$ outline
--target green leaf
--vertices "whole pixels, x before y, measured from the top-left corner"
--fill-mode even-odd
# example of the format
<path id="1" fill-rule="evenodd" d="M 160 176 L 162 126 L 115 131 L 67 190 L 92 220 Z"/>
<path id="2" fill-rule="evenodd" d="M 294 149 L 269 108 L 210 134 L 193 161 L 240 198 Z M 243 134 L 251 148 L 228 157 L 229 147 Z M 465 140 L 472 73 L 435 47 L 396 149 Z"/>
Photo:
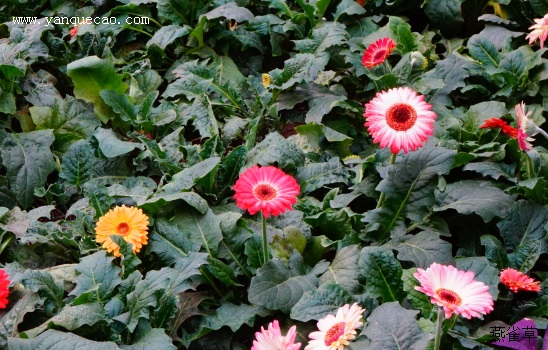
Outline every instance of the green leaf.
<path id="1" fill-rule="evenodd" d="M 0 319 L 0 348 L 7 348 L 8 337 L 18 335 L 18 326 L 23 320 L 26 315 L 35 311 L 36 307 L 40 306 L 43 302 L 38 294 L 27 291 L 16 303 L 10 306 L 10 310 L 2 315 Z"/>
<path id="2" fill-rule="evenodd" d="M 162 192 L 169 194 L 178 192 L 192 188 L 197 181 L 204 178 L 218 167 L 221 159 L 220 157 L 212 157 L 183 170 L 172 177 L 171 181 L 162 187 Z"/>
<path id="3" fill-rule="evenodd" d="M 135 271 L 135 270 L 142 262 L 137 256 L 133 249 L 133 244 L 128 242 L 121 236 L 113 233 L 110 237 L 113 242 L 120 247 L 119 252 L 121 256 L 122 278 L 125 279 L 131 274 Z"/>
<path id="4" fill-rule="evenodd" d="M 182 258 L 185 258 L 192 251 L 198 251 L 199 247 L 190 241 L 189 232 L 183 232 L 182 228 L 176 223 L 164 218 L 160 218 L 155 221 L 154 229 L 150 234 L 148 246 L 148 250 L 157 254 L 161 260 L 168 264 L 173 264 Z"/>
<path id="5" fill-rule="evenodd" d="M 9 134 L 7 138 L 3 140 L 0 148 L 2 161 L 7 170 L 6 174 L 9 180 L 10 189 L 16 194 L 17 199 L 23 208 L 31 206 L 34 201 L 34 190 L 35 188 L 44 186 L 48 176 L 55 168 L 55 163 L 53 155 L 50 149 L 54 139 L 52 130 L 41 130 L 27 133 Z"/>
<path id="6" fill-rule="evenodd" d="M 56 141 L 62 140 L 67 142 L 78 139 L 85 139 L 92 135 L 97 127 L 101 124 L 94 116 L 90 106 L 81 103 L 71 96 L 68 96 L 64 99 L 55 99 L 53 108 L 45 107 L 38 107 L 34 106 L 29 108 L 34 123 L 37 127 L 37 130 L 48 129 L 53 129 Z"/>
<path id="7" fill-rule="evenodd" d="M 498 285 L 500 281 L 499 274 L 499 270 L 491 265 L 488 260 L 484 257 L 468 257 L 466 258 L 456 258 L 456 266 L 459 270 L 470 271 L 474 272 L 475 276 L 475 280 L 485 283 L 489 288 L 489 292 L 492 296 L 495 301 L 499 294 Z"/>
<path id="8" fill-rule="evenodd" d="M 113 63 L 107 60 L 98 58 L 97 56 L 89 56 L 72 62 L 67 65 L 67 75 L 73 80 L 74 86 L 74 97 L 94 104 L 95 116 L 105 124 L 110 119 L 111 113 L 110 109 L 103 101 L 100 95 L 100 90 L 113 90 L 123 94 L 127 88 L 127 84 L 122 82 L 122 76 L 116 72 Z"/>
<path id="9" fill-rule="evenodd" d="M 500 179 L 501 177 L 512 182 L 518 182 L 514 175 L 515 173 L 516 166 L 503 163 L 491 162 L 475 162 L 466 164 L 463 168 L 464 171 L 474 171 L 481 174 L 492 178 L 496 180 Z"/>
<path id="10" fill-rule="evenodd" d="M 87 197 L 90 205 L 95 209 L 95 217 L 98 218 L 109 212 L 110 206 L 114 203 L 114 199 L 108 195 L 108 190 L 105 186 L 99 185 L 93 182 L 86 182 L 83 187 L 84 189 L 85 197 Z"/>
<path id="11" fill-rule="evenodd" d="M 132 151 L 136 148 L 142 149 L 145 147 L 139 143 L 123 141 L 119 140 L 117 136 L 112 129 L 107 129 L 99 128 L 94 135 L 98 142 L 101 152 L 108 158 L 112 158 L 127 154 Z"/>
<path id="12" fill-rule="evenodd" d="M 301 271 L 290 270 L 280 259 L 274 258 L 257 270 L 257 275 L 252 278 L 249 290 L 249 302 L 265 307 L 271 310 L 279 310 L 285 313 L 289 313 L 291 309 L 299 300 L 305 292 L 313 290 L 317 288 L 319 284 L 319 280 L 314 271 L 307 273 L 300 273 Z"/>
<path id="13" fill-rule="evenodd" d="M 434 306 L 427 295 L 415 289 L 416 286 L 420 286 L 420 282 L 412 275 L 417 272 L 417 268 L 412 268 L 403 270 L 402 278 L 403 284 L 403 290 L 407 293 L 407 297 L 411 302 L 415 308 L 420 310 L 425 318 L 429 318 L 433 310 Z"/>
<path id="14" fill-rule="evenodd" d="M 8 346 L 10 350 L 28 350 L 45 349 L 68 350 L 80 349 L 93 350 L 116 350 L 121 349 L 113 342 L 98 342 L 90 340 L 68 332 L 63 332 L 55 330 L 47 330 L 47 331 L 32 339 L 8 338 Z"/>
<path id="15" fill-rule="evenodd" d="M 190 241 L 200 247 L 205 248 L 205 249 L 210 257 L 215 257 L 217 253 L 220 241 L 222 240 L 222 233 L 220 227 L 220 218 L 211 211 L 209 208 L 205 214 L 201 215 L 193 210 L 190 210 L 178 213 L 172 220 L 175 223 L 181 228 L 181 232 L 189 237 Z"/>
<path id="16" fill-rule="evenodd" d="M 263 141 L 258 144 L 252 149 L 248 151 L 248 159 L 247 164 L 251 165 L 255 165 L 255 164 L 264 166 L 277 164 L 278 167 L 282 169 L 294 169 L 303 164 L 305 157 L 304 153 L 293 143 L 289 141 L 277 132 L 273 132 L 268 134 Z"/>
<path id="17" fill-rule="evenodd" d="M 114 257 L 108 256 L 104 249 L 92 254 L 84 257 L 76 267 L 76 271 L 78 275 L 75 281 L 76 287 L 68 294 L 78 297 L 82 294 L 88 293 L 94 296 L 94 299 L 103 304 L 108 301 L 109 298 L 116 293 L 116 288 L 122 281 L 120 277 L 121 269 L 113 264 Z"/>
<path id="18" fill-rule="evenodd" d="M 480 241 L 483 246 L 485 246 L 485 257 L 497 265 L 497 268 L 502 269 L 507 267 L 509 263 L 507 255 L 500 241 L 495 237 L 491 235 L 484 235 L 480 237 Z"/>
<path id="19" fill-rule="evenodd" d="M 207 67 L 207 61 L 199 62 L 197 60 L 186 62 L 178 66 L 173 70 L 173 74 L 177 77 L 176 81 L 168 85 L 162 96 L 167 97 L 174 97 L 184 95 L 187 99 L 192 100 L 203 95 L 205 93 L 207 93 L 212 86 L 214 75 L 214 71 Z"/>
<path id="20" fill-rule="evenodd" d="M 325 22 L 323 25 L 313 29 L 311 37 L 312 38 L 300 40 L 294 40 L 295 48 L 302 53 L 313 53 L 316 57 L 332 46 L 345 45 L 348 35 L 343 24 L 336 22 Z"/>
<path id="21" fill-rule="evenodd" d="M 477 60 L 486 68 L 498 68 L 500 60 L 500 56 L 498 51 L 493 43 L 486 39 L 485 39 L 478 35 L 473 35 L 468 41 L 467 46 L 469 51 L 472 56 Z"/>
<path id="22" fill-rule="evenodd" d="M 218 129 L 218 125 L 213 111 L 211 102 L 207 96 L 203 95 L 195 99 L 191 105 L 183 111 L 183 120 L 192 120 L 194 126 L 203 138 L 210 137 L 219 133 Z"/>
<path id="23" fill-rule="evenodd" d="M 312 320 L 318 320 L 330 314 L 336 314 L 337 310 L 343 305 L 347 304 L 351 304 L 353 300 L 347 291 L 337 284 L 321 284 L 318 289 L 313 290 L 306 292 L 292 308 L 290 317 L 294 320 L 305 322 Z"/>
<path id="24" fill-rule="evenodd" d="M 140 176 L 138 177 L 131 177 L 127 178 L 120 184 L 114 184 L 109 187 L 109 195 L 113 197 L 129 197 L 135 202 L 138 207 L 145 203 L 155 190 L 157 185 L 155 181 L 148 177 Z"/>
<path id="25" fill-rule="evenodd" d="M 227 286 L 241 286 L 236 278 L 234 272 L 230 267 L 220 260 L 214 258 L 208 257 L 208 261 L 207 270 L 214 276 Z"/>
<path id="26" fill-rule="evenodd" d="M 334 85 L 329 88 L 312 84 L 310 84 L 309 87 L 310 98 L 309 105 L 309 109 L 306 115 L 305 123 L 315 122 L 320 123 L 324 115 L 330 112 L 337 104 L 337 102 L 344 101 L 348 98 L 340 93 L 344 93 L 344 89 L 340 89 L 341 85 Z"/>
<path id="27" fill-rule="evenodd" d="M 412 261 L 416 267 L 425 269 L 435 262 L 448 265 L 455 263 L 452 257 L 452 245 L 448 242 L 440 239 L 439 233 L 432 231 L 422 231 L 414 235 L 406 235 L 397 239 L 396 242 L 393 242 L 394 247 L 398 252 L 397 259 L 405 261 Z"/>
<path id="28" fill-rule="evenodd" d="M 339 157 L 332 157 L 328 162 L 318 163 L 311 163 L 298 170 L 297 179 L 300 184 L 302 193 L 309 193 L 326 185 L 338 183 L 347 184 L 350 177 L 349 173 L 341 163 Z"/>
<path id="29" fill-rule="evenodd" d="M 429 335 L 420 329 L 416 317 L 419 311 L 409 310 L 405 309 L 396 302 L 388 302 L 381 305 L 374 310 L 368 318 L 368 323 L 363 332 L 371 341 L 371 348 L 375 349 L 398 350 L 402 349 L 415 350 L 425 350 L 429 340 Z"/>
<path id="30" fill-rule="evenodd" d="M 332 14 L 336 22 L 340 16 L 344 14 L 346 14 L 350 16 L 353 15 L 362 15 L 366 13 L 366 10 L 355 1 L 353 0 L 342 0 L 337 6 L 335 12 Z"/>
<path id="31" fill-rule="evenodd" d="M 419 83 L 423 80 L 436 79 L 441 79 L 443 83 L 443 87 L 434 86 L 432 90 L 429 90 L 428 97 L 429 103 L 436 102 L 442 103 L 447 106 L 451 106 L 452 104 L 449 94 L 458 88 L 466 86 L 464 80 L 470 75 L 469 71 L 472 67 L 472 63 L 465 61 L 454 53 L 451 53 L 447 58 L 438 62 L 436 68 L 424 74 Z M 430 3 L 440 4 L 446 1 L 434 1 Z M 456 1 L 460 2 L 460 0 L 449 0 L 452 1 Z"/>
<path id="32" fill-rule="evenodd" d="M 24 271 L 21 282 L 25 286 L 34 292 L 45 298 L 48 301 L 52 303 L 55 308 L 60 309 L 63 305 L 64 288 L 62 281 L 55 281 L 50 273 L 46 271 L 36 270 L 29 270 Z"/>
<path id="33" fill-rule="evenodd" d="M 244 166 L 247 154 L 247 150 L 245 145 L 240 145 L 233 149 L 223 160 L 219 167 L 218 180 L 218 184 L 219 188 L 233 185 L 238 175 L 239 170 Z"/>
<path id="34" fill-rule="evenodd" d="M 524 244 L 529 241 L 537 241 L 542 243 L 542 252 L 548 252 L 548 245 L 545 239 L 546 231 L 545 226 L 548 222 L 548 213 L 544 207 L 530 201 L 521 200 L 513 203 L 506 217 L 497 224 L 497 226 L 503 239 L 505 247 L 507 251 L 513 251 Z"/>
<path id="35" fill-rule="evenodd" d="M 277 69 L 271 71 L 270 74 L 272 78 L 272 86 L 285 90 L 296 84 L 300 83 L 304 80 L 308 82 L 314 81 L 317 77 L 320 71 L 323 71 L 329 60 L 329 53 L 324 52 L 316 56 L 310 53 L 300 53 L 285 61 L 283 70 Z"/>
<path id="36" fill-rule="evenodd" d="M 424 9 L 425 14 L 430 20 L 432 25 L 437 28 L 441 28 L 444 33 L 454 34 L 459 32 L 464 23 L 464 19 L 461 12 L 461 7 L 463 0 L 441 0 L 437 1 L 428 1 Z"/>
<path id="37" fill-rule="evenodd" d="M 172 43 L 177 39 L 186 35 L 190 33 L 187 28 L 176 25 L 166 25 L 168 26 L 163 26 L 158 30 L 154 34 L 152 38 L 146 43 L 146 48 L 154 44 L 159 47 L 164 51 L 168 45 Z"/>
<path id="38" fill-rule="evenodd" d="M 389 26 L 391 30 L 395 37 L 395 40 L 397 44 L 397 49 L 403 54 L 417 50 L 417 45 L 415 42 L 415 37 L 411 30 L 411 26 L 398 17 L 390 17 L 389 22 Z"/>
<path id="39" fill-rule="evenodd" d="M 71 145 L 66 153 L 62 156 L 61 171 L 58 176 L 66 181 L 64 183 L 80 188 L 83 184 L 92 179 L 93 175 L 93 165 L 94 155 L 88 143 L 83 140 L 79 140 Z"/>
<path id="40" fill-rule="evenodd" d="M 167 194 L 162 192 L 158 192 L 142 204 L 141 208 L 147 212 L 151 213 L 155 212 L 163 207 L 168 202 L 179 200 L 182 200 L 202 214 L 206 212 L 208 208 L 208 204 L 201 196 L 194 192 L 179 192 Z"/>
<path id="41" fill-rule="evenodd" d="M 360 253 L 359 264 L 362 274 L 367 278 L 365 289 L 374 295 L 382 297 L 383 302 L 396 301 L 401 301 L 404 295 L 401 282 L 402 268 L 399 262 L 390 250 L 382 247 L 364 247 Z"/>
<path id="42" fill-rule="evenodd" d="M 486 222 L 490 221 L 496 216 L 502 217 L 507 213 L 514 201 L 514 197 L 506 194 L 504 192 L 487 181 L 464 180 L 456 183 L 448 184 L 443 192 L 436 192 L 436 204 L 433 211 L 444 211 L 448 209 L 453 209 L 462 214 L 467 214 L 476 213 Z"/>
<path id="43" fill-rule="evenodd" d="M 238 23 L 241 22 L 252 20 L 254 17 L 253 13 L 244 7 L 239 7 L 236 2 L 229 2 L 215 8 L 204 15 L 208 20 L 214 19 L 222 17 L 229 19 L 235 19 Z"/>
<path id="44" fill-rule="evenodd" d="M 244 246 L 244 252 L 247 258 L 247 263 L 250 268 L 252 273 L 255 273 L 257 268 L 263 266 L 264 262 L 264 257 L 262 249 L 262 238 L 258 235 L 253 235 L 245 241 Z"/>
<path id="45" fill-rule="evenodd" d="M 526 274 L 530 270 L 531 270 L 539 258 L 542 252 L 542 241 L 532 240 L 526 242 L 518 247 L 514 252 L 508 255 L 509 265 L 513 268 Z"/>
<path id="46" fill-rule="evenodd" d="M 13 114 L 15 114 L 17 110 L 16 108 L 15 97 L 10 93 L 6 91 L 1 91 L 0 89 L 0 113 Z"/>
<path id="47" fill-rule="evenodd" d="M 100 95 L 104 102 L 105 103 L 112 108 L 112 109 L 116 114 L 120 115 L 121 119 L 126 122 L 134 121 L 137 117 L 137 107 L 131 104 L 128 98 L 124 93 L 120 93 L 114 90 L 101 90 Z"/>
<path id="48" fill-rule="evenodd" d="M 336 255 L 328 269 L 320 278 L 322 284 L 336 284 L 353 294 L 358 294 L 361 288 L 361 286 L 356 277 L 360 273 L 358 264 L 360 253 L 359 248 L 355 245 L 351 245 L 341 249 Z"/>
<path id="49" fill-rule="evenodd" d="M 385 238 L 397 224 L 401 223 L 404 218 L 409 218 L 417 222 L 422 222 L 425 216 L 429 214 L 434 203 L 434 191 L 436 187 L 439 175 L 445 174 L 450 171 L 456 152 L 435 145 L 435 142 L 430 142 L 423 147 L 413 152 L 398 157 L 395 164 L 389 166 L 387 174 L 375 189 L 386 194 L 385 201 L 382 207 L 368 212 L 365 220 L 368 222 L 379 223 L 383 226 L 380 236 Z"/>
<path id="50" fill-rule="evenodd" d="M 149 328 L 142 332 L 139 332 L 134 341 L 132 345 L 121 345 L 121 349 L 128 350 L 175 350 L 178 348 L 172 344 L 172 340 L 166 333 L 165 329 L 153 328 Z"/>

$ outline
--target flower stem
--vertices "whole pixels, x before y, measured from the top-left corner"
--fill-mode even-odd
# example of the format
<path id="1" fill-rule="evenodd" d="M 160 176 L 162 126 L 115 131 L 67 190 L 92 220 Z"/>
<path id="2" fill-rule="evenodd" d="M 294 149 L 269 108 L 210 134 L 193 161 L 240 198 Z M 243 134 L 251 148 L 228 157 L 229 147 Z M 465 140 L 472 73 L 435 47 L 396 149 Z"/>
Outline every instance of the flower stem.
<path id="1" fill-rule="evenodd" d="M 262 225 L 262 233 L 263 247 L 264 263 L 263 265 L 267 263 L 269 260 L 268 245 L 267 236 L 266 223 L 266 219 L 263 213 L 261 211 Z"/>
<path id="2" fill-rule="evenodd" d="M 542 135 L 548 140 L 548 133 L 547 133 L 541 128 L 535 125 L 536 127 L 536 131 Z"/>
<path id="3" fill-rule="evenodd" d="M 440 348 L 442 330 L 443 312 L 444 312 L 442 308 L 438 306 L 438 312 L 436 326 L 436 333 L 435 337 L 434 350 L 439 350 Z"/>
<path id="4" fill-rule="evenodd" d="M 386 193 L 382 192 L 379 198 L 379 200 L 377 204 L 376 208 L 380 208 L 382 205 L 385 199 L 385 194 Z M 390 164 L 395 164 L 395 162 L 397 155 L 396 153 L 392 153 L 390 160 Z"/>

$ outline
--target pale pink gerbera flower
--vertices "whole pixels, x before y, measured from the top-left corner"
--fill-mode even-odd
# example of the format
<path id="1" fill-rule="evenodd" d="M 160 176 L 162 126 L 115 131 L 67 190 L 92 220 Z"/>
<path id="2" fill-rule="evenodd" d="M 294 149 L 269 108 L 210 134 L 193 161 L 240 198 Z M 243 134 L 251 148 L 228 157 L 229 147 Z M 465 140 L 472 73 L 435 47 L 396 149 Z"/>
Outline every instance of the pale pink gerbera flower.
<path id="1" fill-rule="evenodd" d="M 520 290 L 540 292 L 541 288 L 539 285 L 540 281 L 536 281 L 525 274 L 512 268 L 508 268 L 500 272 L 502 273 L 500 275 L 501 282 L 507 286 L 511 290 L 516 293 Z"/>
<path id="2" fill-rule="evenodd" d="M 388 38 L 383 38 L 376 41 L 372 44 L 368 46 L 363 55 L 362 60 L 362 64 L 367 68 L 372 68 L 381 64 L 387 59 L 396 46 L 396 43 L 392 39 Z"/>
<path id="3" fill-rule="evenodd" d="M 301 346 L 301 343 L 294 343 L 297 334 L 296 331 L 296 326 L 292 326 L 288 331 L 287 336 L 282 336 L 278 320 L 275 320 L 269 324 L 267 331 L 261 326 L 261 332 L 256 332 L 256 337 L 250 350 L 299 350 Z"/>
<path id="4" fill-rule="evenodd" d="M 421 146 L 423 141 L 427 140 L 428 136 L 433 135 L 434 123 L 437 114 L 429 110 L 433 107 L 424 101 L 424 96 L 418 94 L 408 87 L 400 87 L 377 93 L 375 98 L 365 105 L 365 111 L 364 116 L 366 120 L 365 126 L 368 128 L 368 132 L 372 135 L 374 143 L 380 142 L 380 147 L 390 147 L 391 153 L 397 153 L 402 149 L 406 154 L 410 150 L 415 150 Z"/>
<path id="5" fill-rule="evenodd" d="M 515 110 L 517 119 L 518 128 L 518 144 L 519 148 L 523 151 L 527 151 L 531 149 L 533 144 L 529 143 L 535 140 L 531 137 L 529 137 L 529 123 L 533 123 L 528 118 L 532 113 L 531 111 L 526 114 L 525 111 L 525 103 L 521 102 L 515 106 Z"/>
<path id="6" fill-rule="evenodd" d="M 296 181 L 292 176 L 286 174 L 281 170 L 273 166 L 269 166 L 263 167 L 253 166 L 242 173 L 233 188 L 236 192 L 234 196 L 238 206 L 244 210 L 248 210 L 252 215 L 261 210 L 265 217 L 269 217 L 270 214 L 277 216 L 287 210 L 292 210 L 291 205 L 296 203 L 300 190 L 299 186 Z"/>
<path id="7" fill-rule="evenodd" d="M 470 271 L 461 271 L 450 265 L 442 265 L 434 262 L 428 269 L 424 270 L 419 268 L 418 272 L 414 273 L 414 277 L 418 279 L 422 286 L 416 286 L 415 289 L 426 294 L 431 298 L 431 302 L 439 306 L 444 308 L 446 318 L 450 318 L 453 312 L 459 314 L 468 319 L 472 317 L 479 317 L 492 311 L 494 302 L 488 291 L 489 287 L 481 282 L 474 280 L 474 273 Z"/>
<path id="8" fill-rule="evenodd" d="M 309 337 L 311 340 L 304 350 L 342 350 L 351 340 L 355 338 L 357 328 L 363 324 L 362 320 L 362 316 L 365 310 L 356 303 L 351 306 L 347 304 L 338 309 L 336 316 L 332 315 L 328 315 L 317 322 L 318 331 L 310 333 Z"/>
<path id="9" fill-rule="evenodd" d="M 526 40 L 529 39 L 529 45 L 530 45 L 540 38 L 540 47 L 543 48 L 544 42 L 548 36 L 548 13 L 542 18 L 533 20 L 537 23 L 528 28 L 532 31 L 526 36 Z"/>

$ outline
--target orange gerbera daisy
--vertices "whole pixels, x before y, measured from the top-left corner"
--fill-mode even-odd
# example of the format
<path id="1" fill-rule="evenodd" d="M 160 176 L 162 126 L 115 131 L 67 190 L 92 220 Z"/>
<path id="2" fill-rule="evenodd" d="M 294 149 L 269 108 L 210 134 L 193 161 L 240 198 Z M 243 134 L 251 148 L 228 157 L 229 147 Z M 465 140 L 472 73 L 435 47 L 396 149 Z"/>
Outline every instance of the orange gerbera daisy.
<path id="1" fill-rule="evenodd" d="M 141 209 L 135 207 L 117 206 L 101 217 L 99 219 L 95 228 L 97 242 L 102 243 L 102 247 L 106 249 L 109 253 L 113 253 L 115 257 L 120 257 L 120 247 L 110 239 L 110 235 L 119 235 L 123 237 L 125 241 L 132 244 L 134 253 L 139 252 L 142 246 L 147 244 L 148 240 L 148 225 L 149 223 L 148 216 L 143 213 Z"/>
<path id="2" fill-rule="evenodd" d="M 516 293 L 518 290 L 522 290 L 539 292 L 542 289 L 539 285 L 540 282 L 533 279 L 519 271 L 511 268 L 506 269 L 501 271 L 500 278 L 502 283 L 506 285 L 509 289 Z"/>

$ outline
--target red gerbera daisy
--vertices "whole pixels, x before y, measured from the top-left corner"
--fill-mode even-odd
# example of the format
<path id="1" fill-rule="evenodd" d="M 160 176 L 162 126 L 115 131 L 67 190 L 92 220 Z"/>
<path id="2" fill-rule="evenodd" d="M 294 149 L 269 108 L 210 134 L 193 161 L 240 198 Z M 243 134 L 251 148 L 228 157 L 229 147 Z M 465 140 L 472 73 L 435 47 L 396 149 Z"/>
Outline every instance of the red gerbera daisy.
<path id="1" fill-rule="evenodd" d="M 8 286 L 10 282 L 8 279 L 8 275 L 6 274 L 4 270 L 0 269 L 0 309 L 2 309 L 6 307 L 8 303 L 8 299 L 7 298 L 9 294 L 9 291 Z"/>
<path id="2" fill-rule="evenodd" d="M 542 289 L 539 285 L 540 282 L 533 279 L 519 271 L 511 268 L 507 268 L 501 272 L 500 276 L 501 282 L 514 292 L 518 292 L 518 290 L 522 290 L 539 292 Z"/>
<path id="3" fill-rule="evenodd" d="M 269 166 L 263 167 L 253 166 L 242 173 L 232 188 L 237 192 L 234 196 L 237 204 L 241 209 L 250 211 L 248 212 L 253 215 L 260 210 L 266 218 L 271 214 L 277 216 L 287 210 L 292 210 L 291 205 L 296 203 L 300 190 L 299 186 L 296 181 L 292 176 L 286 174 L 281 170 L 273 166 Z"/>
<path id="4" fill-rule="evenodd" d="M 518 136 L 518 132 L 517 128 L 511 126 L 505 121 L 499 118 L 492 118 L 489 120 L 485 120 L 484 124 L 478 128 L 487 128 L 492 129 L 501 128 L 502 132 L 507 135 L 513 138 L 517 138 Z"/>
<path id="5" fill-rule="evenodd" d="M 376 41 L 372 44 L 368 46 L 363 55 L 362 60 L 362 64 L 367 68 L 372 68 L 383 63 L 388 56 L 389 56 L 396 46 L 396 43 L 392 39 L 388 38 L 383 38 Z"/>
<path id="6" fill-rule="evenodd" d="M 406 154 L 410 150 L 414 150 L 420 147 L 425 140 L 433 133 L 436 114 L 429 110 L 433 107 L 424 101 L 424 96 L 418 94 L 407 86 L 400 88 L 394 88 L 377 94 L 375 98 L 365 105 L 366 110 L 364 116 L 367 119 L 365 125 L 373 138 L 374 143 L 379 142 L 381 147 L 390 147 L 391 153 L 397 153 L 402 149 Z"/>

